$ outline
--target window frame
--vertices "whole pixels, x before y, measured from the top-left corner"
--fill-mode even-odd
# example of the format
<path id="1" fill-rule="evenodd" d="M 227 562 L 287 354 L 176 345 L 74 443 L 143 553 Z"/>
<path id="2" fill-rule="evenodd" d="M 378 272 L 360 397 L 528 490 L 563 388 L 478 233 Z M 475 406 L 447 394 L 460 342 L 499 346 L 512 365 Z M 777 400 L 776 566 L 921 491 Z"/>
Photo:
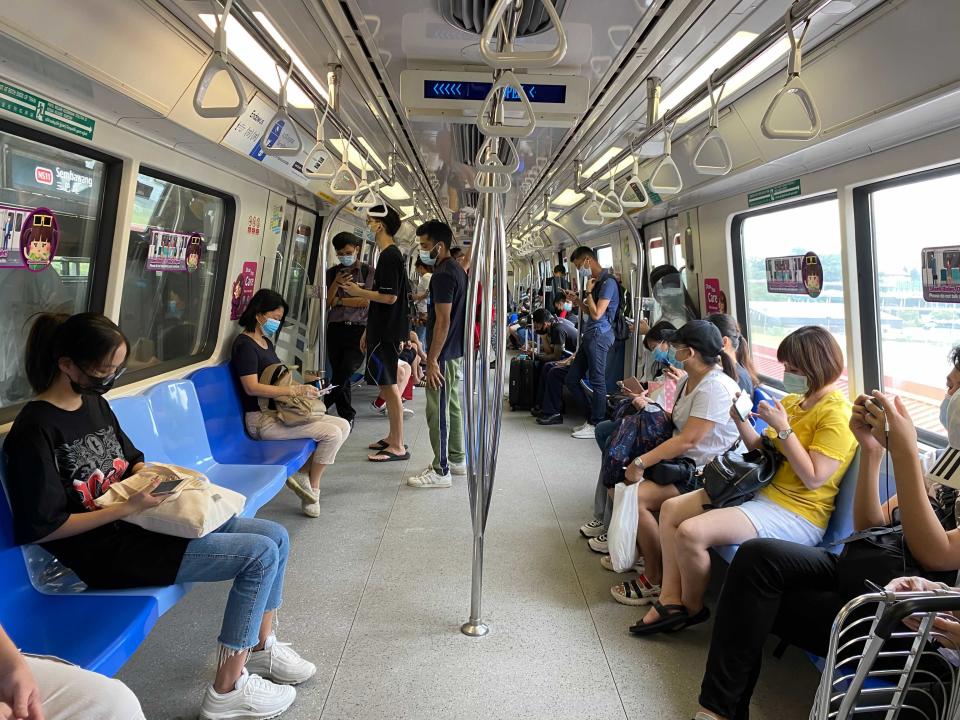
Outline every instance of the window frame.
<path id="1" fill-rule="evenodd" d="M 91 254 L 92 271 L 89 277 L 89 290 L 87 306 L 75 312 L 104 312 L 106 303 L 107 287 L 110 275 L 113 246 L 116 230 L 122 180 L 123 160 L 100 150 L 36 128 L 14 122 L 0 116 L 0 132 L 85 157 L 103 164 L 104 168 L 102 190 L 98 212 L 95 245 Z M 13 421 L 25 404 L 31 400 L 27 400 L 0 408 L 0 425 Z"/>
<path id="2" fill-rule="evenodd" d="M 839 201 L 839 194 L 835 190 L 801 198 L 797 200 L 773 204 L 755 209 L 749 209 L 733 215 L 730 230 L 731 265 L 734 283 L 734 295 L 737 309 L 736 317 L 743 335 L 752 346 L 753 342 L 750 336 L 749 316 L 747 306 L 743 244 L 743 228 L 745 221 L 751 218 L 774 213 L 780 211 L 834 200 Z M 783 391 L 784 387 L 780 380 L 758 373 L 763 385 Z M 838 225 L 842 221 L 838 218 Z"/>
<path id="3" fill-rule="evenodd" d="M 871 196 L 877 191 L 960 174 L 960 163 L 952 163 L 941 167 L 915 171 L 878 181 L 853 187 L 852 198 L 854 225 L 854 240 L 856 251 L 856 270 L 858 277 L 858 296 L 861 318 L 862 372 L 864 388 L 882 388 L 881 334 L 875 246 L 875 230 Z M 937 448 L 947 448 L 947 437 L 916 427 L 920 441 Z"/>
<path id="4" fill-rule="evenodd" d="M 224 305 L 223 304 L 229 270 L 236 216 L 236 200 L 231 194 L 172 174 L 148 165 L 141 165 L 137 170 L 137 175 L 146 175 L 154 179 L 177 185 L 221 199 L 224 203 L 223 225 L 220 236 L 217 240 L 217 253 L 223 252 L 226 260 L 220 263 L 215 276 L 211 307 L 214 314 L 209 325 L 207 334 L 199 351 L 193 355 L 162 361 L 144 368 L 125 372 L 117 382 L 117 388 L 138 382 L 209 359 L 216 348 Z"/>

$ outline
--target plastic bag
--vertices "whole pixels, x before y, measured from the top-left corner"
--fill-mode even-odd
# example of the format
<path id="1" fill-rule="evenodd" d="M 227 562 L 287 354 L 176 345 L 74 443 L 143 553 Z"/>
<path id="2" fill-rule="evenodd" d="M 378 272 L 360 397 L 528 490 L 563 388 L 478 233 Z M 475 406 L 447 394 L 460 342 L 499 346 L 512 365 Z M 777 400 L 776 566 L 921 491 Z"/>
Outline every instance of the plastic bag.
<path id="1" fill-rule="evenodd" d="M 612 514 L 607 534 L 608 549 L 613 567 L 616 572 L 626 572 L 632 569 L 637 559 L 636 537 L 638 521 L 638 503 L 636 486 L 619 483 L 615 486 Z"/>

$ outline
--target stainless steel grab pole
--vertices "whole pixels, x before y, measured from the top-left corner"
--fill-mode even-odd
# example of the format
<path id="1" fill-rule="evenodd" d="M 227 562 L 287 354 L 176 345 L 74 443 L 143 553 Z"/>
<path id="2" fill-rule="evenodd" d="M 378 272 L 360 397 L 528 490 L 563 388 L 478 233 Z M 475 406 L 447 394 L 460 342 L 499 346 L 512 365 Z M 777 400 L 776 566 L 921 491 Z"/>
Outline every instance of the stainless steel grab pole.
<path id="1" fill-rule="evenodd" d="M 325 379 L 326 365 L 327 315 L 328 317 L 326 276 L 327 272 L 327 261 L 331 229 L 334 221 L 353 198 L 349 196 L 339 202 L 325 219 L 319 252 L 319 267 L 320 277 L 319 288 L 320 314 L 318 338 L 318 352 L 317 363 L 319 370 L 319 377 L 322 385 Z"/>
<path id="2" fill-rule="evenodd" d="M 641 299 L 640 295 L 642 286 L 643 268 L 644 261 L 643 244 L 639 231 L 636 226 L 626 213 L 621 217 L 633 241 L 637 264 L 636 271 L 631 278 L 631 310 L 634 321 L 633 331 L 631 335 L 629 368 L 631 369 L 628 376 L 636 376 L 639 360 L 639 355 L 641 344 L 639 329 Z"/>

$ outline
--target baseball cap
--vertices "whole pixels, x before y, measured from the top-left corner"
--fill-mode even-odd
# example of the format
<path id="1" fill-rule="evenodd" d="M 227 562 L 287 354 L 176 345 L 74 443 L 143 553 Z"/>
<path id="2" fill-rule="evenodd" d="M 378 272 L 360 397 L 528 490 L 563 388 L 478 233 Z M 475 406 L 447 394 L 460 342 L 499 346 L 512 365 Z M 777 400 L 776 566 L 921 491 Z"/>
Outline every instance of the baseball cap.
<path id="1" fill-rule="evenodd" d="M 664 340 L 672 344 L 685 345 L 695 350 L 705 357 L 716 357 L 722 352 L 723 348 L 722 336 L 718 328 L 710 322 L 705 320 L 690 320 L 678 330 L 664 332 Z"/>

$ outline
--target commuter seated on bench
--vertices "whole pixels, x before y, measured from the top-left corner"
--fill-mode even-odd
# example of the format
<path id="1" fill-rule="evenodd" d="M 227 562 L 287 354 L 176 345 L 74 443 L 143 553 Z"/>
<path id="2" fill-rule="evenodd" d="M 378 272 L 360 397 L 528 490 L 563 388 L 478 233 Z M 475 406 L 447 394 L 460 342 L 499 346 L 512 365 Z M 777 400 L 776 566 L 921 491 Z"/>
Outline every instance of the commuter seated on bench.
<path id="1" fill-rule="evenodd" d="M 737 373 L 739 386 L 743 392 L 752 397 L 755 389 L 760 383 L 753 365 L 748 343 L 741 333 L 739 325 L 733 317 L 727 314 L 717 313 L 705 318 L 719 329 L 723 338 L 724 351 L 734 363 Z"/>
<path id="2" fill-rule="evenodd" d="M 38 543 L 68 567 L 91 589 L 121 589 L 196 582 L 234 581 L 221 629 L 219 663 L 214 681 L 207 689 L 200 714 L 209 719 L 241 717 L 241 711 L 267 718 L 283 712 L 293 703 L 296 693 L 290 686 L 310 678 L 317 669 L 287 646 L 276 643 L 272 620 L 281 600 L 289 541 L 285 528 L 271 521 L 234 517 L 212 533 L 194 540 L 150 532 L 123 519 L 164 502 L 163 495 L 152 495 L 156 481 L 121 504 L 98 510 L 95 500 L 116 484 L 144 467 L 144 457 L 124 433 L 103 395 L 125 369 L 130 343 L 112 321 L 94 312 L 71 316 L 42 314 L 34 322 L 27 340 L 25 364 L 27 378 L 38 396 L 22 408 L 5 442 L 7 492 L 12 510 L 14 537 L 19 544 Z M 109 599 L 104 600 L 103 611 L 109 613 Z"/>
<path id="3" fill-rule="evenodd" d="M 918 455 L 917 432 L 901 399 L 874 391 L 871 397 L 860 395 L 853 406 L 850 428 L 860 446 L 861 457 L 853 511 L 854 529 L 861 537 L 846 543 L 839 557 L 824 548 L 811 548 L 782 540 L 760 539 L 744 542 L 732 561 L 718 602 L 711 643 L 700 693 L 698 720 L 746 718 L 752 692 L 760 673 L 763 648 L 768 633 L 821 658 L 827 654 L 832 623 L 839 610 L 851 599 L 868 591 L 866 580 L 882 586 L 905 574 L 954 585 L 960 564 L 957 491 L 935 483 L 928 489 Z M 948 437 L 960 435 L 960 416 L 945 411 L 954 409 L 960 392 L 960 347 L 953 348 L 941 418 L 948 421 Z M 897 494 L 884 505 L 880 493 L 880 472 L 887 452 L 895 478 Z M 894 590 L 905 591 L 911 588 L 896 583 Z"/>
<path id="4" fill-rule="evenodd" d="M 782 402 L 760 403 L 758 414 L 770 425 L 767 434 L 783 457 L 772 482 L 753 499 L 737 506 L 704 511 L 711 501 L 704 489 L 663 503 L 660 520 L 664 577 L 659 601 L 630 631 L 641 636 L 680 629 L 706 620 L 710 614 L 703 601 L 710 575 L 710 546 L 737 544 L 753 538 L 777 538 L 812 547 L 819 543 L 828 524 L 840 482 L 855 453 L 857 445 L 847 425 L 851 408 L 845 395 L 835 386 L 844 368 L 842 351 L 833 336 L 822 327 L 808 326 L 794 331 L 781 342 L 776 355 L 785 368 L 784 384 L 789 393 Z M 757 449 L 764 441 L 747 421 L 741 419 L 733 406 L 729 413 L 748 449 Z"/>
<path id="5" fill-rule="evenodd" d="M 21 655 L 0 626 L 0 720 L 26 719 L 65 720 L 76 720 L 85 718 L 111 720 L 143 720 L 144 716 L 136 696 L 121 682 L 52 658 Z"/>

